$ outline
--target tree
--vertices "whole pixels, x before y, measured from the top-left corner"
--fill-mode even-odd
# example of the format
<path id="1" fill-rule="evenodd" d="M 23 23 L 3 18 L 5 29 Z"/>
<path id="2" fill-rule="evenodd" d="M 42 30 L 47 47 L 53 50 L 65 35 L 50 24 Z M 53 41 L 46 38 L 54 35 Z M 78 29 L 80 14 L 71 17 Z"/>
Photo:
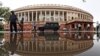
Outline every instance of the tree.
<path id="1" fill-rule="evenodd" d="M 7 7 L 2 7 L 1 5 L 0 10 L 0 17 L 4 18 L 5 22 L 9 22 L 8 21 L 10 14 L 10 9 Z M 4 29 L 3 26 L 3 24 L 0 24 L 0 31 Z"/>
<path id="2" fill-rule="evenodd" d="M 83 2 L 86 2 L 86 0 L 83 0 Z"/>
<path id="3" fill-rule="evenodd" d="M 8 21 L 8 19 L 10 15 L 10 9 L 7 7 L 0 7 L 0 17 L 2 17 L 6 20 Z"/>

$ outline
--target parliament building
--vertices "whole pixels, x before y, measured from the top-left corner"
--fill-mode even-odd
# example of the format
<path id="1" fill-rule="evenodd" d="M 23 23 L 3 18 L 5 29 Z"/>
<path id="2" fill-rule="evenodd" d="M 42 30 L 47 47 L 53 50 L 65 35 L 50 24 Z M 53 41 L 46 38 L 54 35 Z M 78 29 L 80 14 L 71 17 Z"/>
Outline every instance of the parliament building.
<path id="1" fill-rule="evenodd" d="M 18 8 L 14 10 L 18 18 L 19 21 L 21 18 L 24 18 L 24 22 L 23 27 L 24 25 L 24 31 L 30 31 L 34 29 L 34 26 L 36 26 L 36 30 L 38 30 L 39 27 L 43 27 L 46 23 L 50 22 L 51 23 L 58 23 L 59 27 L 59 30 L 65 30 L 65 29 L 69 31 L 73 31 L 80 30 L 84 31 L 87 30 L 92 31 L 94 27 L 93 26 L 93 16 L 88 12 L 78 8 L 72 6 L 55 4 L 40 4 L 36 5 L 31 5 Z M 8 24 L 4 26 L 5 31 L 6 30 L 9 29 L 9 24 Z"/>

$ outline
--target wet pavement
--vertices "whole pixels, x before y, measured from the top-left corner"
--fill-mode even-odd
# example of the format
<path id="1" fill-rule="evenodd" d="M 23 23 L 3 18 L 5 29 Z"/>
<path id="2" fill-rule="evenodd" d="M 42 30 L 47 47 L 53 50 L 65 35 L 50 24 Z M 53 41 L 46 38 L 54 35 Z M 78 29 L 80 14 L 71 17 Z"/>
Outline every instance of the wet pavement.
<path id="1" fill-rule="evenodd" d="M 0 56 L 100 56 L 100 40 L 99 42 L 100 37 L 100 33 L 94 34 L 96 33 L 90 32 L 34 32 L 36 33 L 32 32 L 26 32 L 12 33 L 6 32 L 8 33 L 3 32 L 5 33 L 0 33 Z"/>

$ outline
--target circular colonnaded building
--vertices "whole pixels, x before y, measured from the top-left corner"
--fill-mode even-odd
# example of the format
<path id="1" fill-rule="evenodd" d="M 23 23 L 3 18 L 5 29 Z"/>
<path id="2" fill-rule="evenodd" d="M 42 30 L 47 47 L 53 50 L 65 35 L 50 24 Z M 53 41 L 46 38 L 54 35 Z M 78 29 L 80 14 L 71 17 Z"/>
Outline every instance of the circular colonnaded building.
<path id="1" fill-rule="evenodd" d="M 74 7 L 66 5 L 49 4 L 41 4 L 37 5 L 32 5 L 26 6 L 19 8 L 18 8 L 14 10 L 19 20 L 23 17 L 24 19 L 24 30 L 26 31 L 30 31 L 34 29 L 34 26 L 36 26 L 37 31 L 39 27 L 43 27 L 46 23 L 50 22 L 52 26 L 53 21 L 54 22 L 58 23 L 60 27 L 59 26 L 59 30 L 63 30 L 66 29 L 70 31 L 81 30 L 88 30 L 92 31 L 93 29 L 93 16 L 89 13 L 81 9 Z M 6 30 L 9 29 L 9 25 L 5 25 L 4 27 Z"/>

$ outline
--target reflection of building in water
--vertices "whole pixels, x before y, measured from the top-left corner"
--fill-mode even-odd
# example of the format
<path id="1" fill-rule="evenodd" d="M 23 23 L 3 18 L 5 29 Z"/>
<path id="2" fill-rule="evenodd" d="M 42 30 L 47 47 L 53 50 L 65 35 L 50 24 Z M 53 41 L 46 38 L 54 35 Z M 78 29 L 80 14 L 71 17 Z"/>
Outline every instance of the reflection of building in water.
<path id="1" fill-rule="evenodd" d="M 64 35 L 60 33 L 59 35 L 57 32 L 53 33 L 55 32 L 49 33 L 45 33 L 46 32 L 42 33 L 36 33 L 34 37 L 34 34 L 30 34 L 31 36 L 33 35 L 33 37 L 28 37 L 30 38 L 23 36 L 23 42 L 19 41 L 18 44 L 17 49 L 17 53 L 21 55 L 28 56 L 32 54 L 32 55 L 39 56 L 60 56 L 58 55 L 62 56 L 60 55 L 72 56 L 74 55 L 85 51 L 93 46 L 93 37 L 92 33 L 68 33 L 64 34 Z M 23 35 L 28 35 L 25 33 L 23 33 Z M 62 35 L 64 36 L 61 36 Z"/>
<path id="2" fill-rule="evenodd" d="M 79 41 L 84 40 L 89 40 L 93 39 L 93 37 L 94 33 L 92 32 L 69 32 L 67 33 L 60 33 L 60 36 L 63 37 L 68 38 L 66 39 L 70 39 L 73 40 L 71 39 Z"/>

